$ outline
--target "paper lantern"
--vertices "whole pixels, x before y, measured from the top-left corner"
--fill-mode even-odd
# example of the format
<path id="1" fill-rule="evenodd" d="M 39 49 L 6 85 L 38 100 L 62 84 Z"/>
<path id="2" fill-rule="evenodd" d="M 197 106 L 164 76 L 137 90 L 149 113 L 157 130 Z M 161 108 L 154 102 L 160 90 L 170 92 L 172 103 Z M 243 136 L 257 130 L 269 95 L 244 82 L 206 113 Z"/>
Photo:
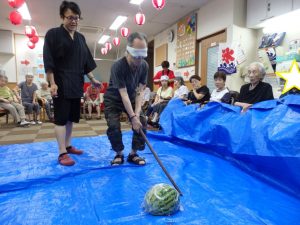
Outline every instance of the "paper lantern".
<path id="1" fill-rule="evenodd" d="M 18 8 L 22 6 L 23 5 L 25 1 L 23 0 L 8 0 L 9 5 L 14 8 Z"/>
<path id="2" fill-rule="evenodd" d="M 129 29 L 126 27 L 122 27 L 121 30 L 121 36 L 123 37 L 127 37 L 129 34 Z"/>
<path id="3" fill-rule="evenodd" d="M 110 42 L 106 42 L 105 45 L 105 47 L 109 52 L 112 48 L 112 44 Z"/>
<path id="4" fill-rule="evenodd" d="M 35 44 L 39 41 L 39 37 L 38 36 L 34 36 L 29 39 L 30 41 L 31 42 Z"/>
<path id="5" fill-rule="evenodd" d="M 145 15 L 143 13 L 139 12 L 135 15 L 135 20 L 136 24 L 141 25 L 143 25 L 145 22 Z"/>
<path id="6" fill-rule="evenodd" d="M 106 55 L 108 52 L 107 48 L 103 47 L 101 49 L 101 53 L 104 55 Z"/>
<path id="7" fill-rule="evenodd" d="M 9 20 L 10 20 L 12 24 L 17 25 L 21 24 L 22 22 L 22 18 L 21 14 L 17 11 L 12 11 L 14 12 L 11 12 L 9 16 Z"/>
<path id="8" fill-rule="evenodd" d="M 120 38 L 119 37 L 115 37 L 113 40 L 113 45 L 115 46 L 119 46 L 120 44 Z"/>
<path id="9" fill-rule="evenodd" d="M 31 37 L 36 36 L 36 30 L 34 26 L 27 26 L 26 24 L 25 29 L 25 35 L 29 38 L 33 38 Z"/>
<path id="10" fill-rule="evenodd" d="M 152 3 L 155 8 L 159 10 L 161 10 L 165 5 L 165 0 L 152 0 Z"/>
<path id="11" fill-rule="evenodd" d="M 35 48 L 35 44 L 30 41 L 29 42 L 28 40 L 27 45 L 30 49 L 34 49 Z"/>

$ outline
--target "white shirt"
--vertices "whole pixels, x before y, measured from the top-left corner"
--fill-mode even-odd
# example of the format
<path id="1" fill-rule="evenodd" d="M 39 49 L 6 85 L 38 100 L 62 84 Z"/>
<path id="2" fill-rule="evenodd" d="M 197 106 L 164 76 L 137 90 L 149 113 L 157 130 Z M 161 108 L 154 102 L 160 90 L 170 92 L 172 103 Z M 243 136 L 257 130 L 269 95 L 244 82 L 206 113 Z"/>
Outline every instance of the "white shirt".
<path id="1" fill-rule="evenodd" d="M 217 89 L 214 89 L 212 92 L 211 96 L 210 101 L 221 102 L 222 97 L 227 93 L 230 91 L 226 88 L 225 89 L 221 91 L 217 91 Z"/>
<path id="2" fill-rule="evenodd" d="M 176 90 L 175 90 L 174 94 L 174 98 L 182 98 L 184 95 L 187 96 L 189 92 L 188 88 L 184 85 L 182 85 Z"/>

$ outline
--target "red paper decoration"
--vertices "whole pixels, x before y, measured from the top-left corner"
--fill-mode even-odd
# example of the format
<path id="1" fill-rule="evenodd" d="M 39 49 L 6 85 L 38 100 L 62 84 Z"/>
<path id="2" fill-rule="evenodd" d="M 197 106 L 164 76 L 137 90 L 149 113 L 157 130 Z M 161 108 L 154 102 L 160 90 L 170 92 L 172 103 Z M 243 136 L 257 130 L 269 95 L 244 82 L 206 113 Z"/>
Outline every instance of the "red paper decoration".
<path id="1" fill-rule="evenodd" d="M 127 37 L 129 34 L 129 29 L 126 27 L 122 27 L 121 30 L 121 36 L 123 37 Z"/>
<path id="2" fill-rule="evenodd" d="M 136 24 L 141 25 L 143 25 L 145 22 L 145 15 L 143 13 L 139 12 L 135 15 L 135 20 Z"/>
<path id="3" fill-rule="evenodd" d="M 106 42 L 105 45 L 105 47 L 109 52 L 112 48 L 112 44 L 110 42 Z"/>
<path id="4" fill-rule="evenodd" d="M 34 36 L 29 39 L 30 41 L 31 42 L 35 44 L 39 41 L 39 37 L 38 36 Z"/>
<path id="5" fill-rule="evenodd" d="M 17 25 L 21 24 L 22 22 L 22 18 L 21 14 L 17 11 L 12 11 L 9 16 L 9 20 L 10 20 L 12 24 Z"/>
<path id="6" fill-rule="evenodd" d="M 8 0 L 9 5 L 14 8 L 18 8 L 22 6 L 23 5 L 25 1 L 23 0 Z"/>
<path id="7" fill-rule="evenodd" d="M 119 46 L 120 44 L 120 38 L 119 37 L 115 37 L 113 40 L 113 45 L 115 46 Z"/>
<path id="8" fill-rule="evenodd" d="M 152 3 L 155 8 L 159 10 L 161 10 L 165 5 L 165 0 L 152 0 Z"/>
<path id="9" fill-rule="evenodd" d="M 36 36 L 36 30 L 34 26 L 27 26 L 26 24 L 25 29 L 25 35 L 29 38 L 33 38 L 31 37 Z"/>
<path id="10" fill-rule="evenodd" d="M 27 45 L 30 49 L 34 49 L 35 48 L 35 44 L 30 41 L 29 42 L 28 40 Z"/>
<path id="11" fill-rule="evenodd" d="M 107 48 L 103 47 L 101 49 L 101 53 L 104 55 L 106 55 L 108 52 Z"/>

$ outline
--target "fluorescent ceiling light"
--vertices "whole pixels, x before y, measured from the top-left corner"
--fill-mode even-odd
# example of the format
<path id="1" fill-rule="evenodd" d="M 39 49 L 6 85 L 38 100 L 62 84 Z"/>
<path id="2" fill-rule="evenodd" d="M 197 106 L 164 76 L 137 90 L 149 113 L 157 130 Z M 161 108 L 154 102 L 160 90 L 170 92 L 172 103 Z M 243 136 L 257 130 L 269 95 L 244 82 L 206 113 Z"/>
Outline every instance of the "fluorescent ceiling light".
<path id="1" fill-rule="evenodd" d="M 139 5 L 145 0 L 130 0 L 130 2 L 129 3 L 137 5 Z"/>
<path id="2" fill-rule="evenodd" d="M 101 37 L 98 42 L 99 44 L 103 44 L 107 42 L 107 40 L 111 37 L 108 35 L 105 35 L 101 36 Z"/>
<path id="3" fill-rule="evenodd" d="M 127 17 L 125 16 L 118 16 L 114 21 L 109 28 L 111 30 L 117 30 L 127 19 Z"/>
<path id="4" fill-rule="evenodd" d="M 31 20 L 31 18 L 26 2 L 17 10 L 22 16 L 22 19 L 27 20 Z"/>

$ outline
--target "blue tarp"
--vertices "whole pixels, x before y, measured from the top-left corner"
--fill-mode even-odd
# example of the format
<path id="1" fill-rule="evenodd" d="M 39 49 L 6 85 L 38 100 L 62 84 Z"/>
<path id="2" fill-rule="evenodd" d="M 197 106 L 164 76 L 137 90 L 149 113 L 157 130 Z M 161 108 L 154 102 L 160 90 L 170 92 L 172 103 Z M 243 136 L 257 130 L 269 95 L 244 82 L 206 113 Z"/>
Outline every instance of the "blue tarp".
<path id="1" fill-rule="evenodd" d="M 265 101 L 254 105 L 245 113 L 241 113 L 241 108 L 222 103 L 212 102 L 201 108 L 197 105 L 186 106 L 179 100 L 171 101 L 162 114 L 160 121 L 164 135 L 194 144 L 198 144 L 210 149 L 212 153 L 221 155 L 226 158 L 231 159 L 250 172 L 284 189 L 300 198 L 300 95 L 289 95 L 282 99 L 278 100 Z"/>
<path id="2" fill-rule="evenodd" d="M 220 104 L 210 104 L 200 110 L 194 106 L 172 108 L 172 103 L 166 109 L 162 118 L 168 121 L 172 116 L 171 127 L 163 124 L 164 132 L 148 133 L 149 141 L 183 193 L 181 200 L 181 210 L 174 215 L 166 217 L 147 215 L 141 207 L 146 191 L 156 183 L 170 183 L 147 147 L 141 155 L 147 159 L 147 166 L 139 167 L 127 163 L 118 167 L 110 167 L 110 160 L 114 157 L 106 136 L 79 138 L 72 140 L 75 146 L 85 150 L 84 155 L 72 157 L 77 161 L 74 167 L 63 167 L 57 164 L 57 146 L 55 142 L 49 142 L 0 146 L 0 224 L 26 224 L 30 225 L 43 224 L 163 224 L 167 225 L 188 224 L 261 224 L 298 225 L 300 220 L 300 199 L 296 197 L 299 183 L 299 99 L 286 98 L 284 102 L 272 101 L 258 105 L 245 114 L 240 115 L 237 108 Z M 132 132 L 128 132 L 123 135 L 126 155 L 130 150 Z M 278 115 L 277 121 L 270 120 L 273 115 Z M 186 114 L 189 118 L 183 121 L 181 115 Z M 284 128 L 292 132 L 285 135 Z M 174 113 L 184 107 L 181 113 Z M 221 115 L 226 119 L 220 120 Z M 257 134 L 251 130 L 255 128 Z"/>

